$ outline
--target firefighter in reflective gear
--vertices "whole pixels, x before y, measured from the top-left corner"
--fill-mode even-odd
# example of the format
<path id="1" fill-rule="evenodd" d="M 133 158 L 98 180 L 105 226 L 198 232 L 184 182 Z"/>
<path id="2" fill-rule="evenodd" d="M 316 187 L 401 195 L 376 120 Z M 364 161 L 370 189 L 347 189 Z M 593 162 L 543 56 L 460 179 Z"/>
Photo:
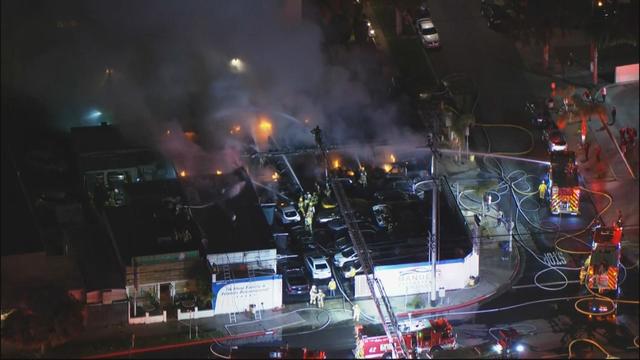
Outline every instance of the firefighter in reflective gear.
<path id="1" fill-rule="evenodd" d="M 306 214 L 305 219 L 305 226 L 308 231 L 311 232 L 314 230 L 312 228 L 313 224 L 314 208 L 309 208 Z"/>
<path id="2" fill-rule="evenodd" d="M 355 277 L 356 273 L 356 270 L 354 266 L 352 265 L 351 264 L 349 271 L 346 275 L 347 278 L 351 278 Z"/>
<path id="3" fill-rule="evenodd" d="M 547 189 L 547 184 L 543 181 L 542 181 L 539 186 L 538 189 L 539 195 L 539 199 L 541 202 L 545 200 Z"/>
<path id="4" fill-rule="evenodd" d="M 318 290 L 316 286 L 317 285 L 313 285 L 309 293 L 310 297 L 309 304 L 312 305 L 316 304 L 317 294 L 318 296 Z"/>
<path id="5" fill-rule="evenodd" d="M 329 295 L 333 297 L 335 297 L 335 291 L 337 287 L 337 285 L 334 279 L 332 278 L 328 284 Z"/>
<path id="6" fill-rule="evenodd" d="M 305 216 L 304 200 L 304 196 L 302 194 L 299 198 L 298 203 L 298 207 L 300 212 L 303 217 Z"/>
<path id="7" fill-rule="evenodd" d="M 363 165 L 360 169 L 360 177 L 358 181 L 364 189 L 365 188 L 367 187 L 367 174 L 366 170 L 364 166 Z"/>
<path id="8" fill-rule="evenodd" d="M 588 256 L 586 260 L 584 262 L 583 266 L 580 270 L 579 277 L 580 284 L 584 284 L 584 283 L 588 270 L 590 264 L 591 256 Z"/>
<path id="9" fill-rule="evenodd" d="M 326 296 L 322 290 L 319 290 L 318 294 L 317 295 L 317 303 L 318 307 L 322 309 L 324 306 L 324 300 L 325 296 Z"/>
<path id="10" fill-rule="evenodd" d="M 356 304 L 354 304 L 352 308 L 353 312 L 353 319 L 355 322 L 359 322 L 360 320 L 360 315 L 361 311 L 359 306 L 356 302 Z"/>

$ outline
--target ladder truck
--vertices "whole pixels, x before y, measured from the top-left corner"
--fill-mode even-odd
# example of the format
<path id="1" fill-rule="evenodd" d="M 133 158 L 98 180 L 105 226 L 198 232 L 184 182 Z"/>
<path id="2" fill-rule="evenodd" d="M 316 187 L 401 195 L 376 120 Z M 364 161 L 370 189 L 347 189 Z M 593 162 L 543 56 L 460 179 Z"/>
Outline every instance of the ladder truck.
<path id="1" fill-rule="evenodd" d="M 456 336 L 450 323 L 444 318 L 413 322 L 411 325 L 403 324 L 401 332 L 402 336 L 401 341 L 403 341 L 409 352 L 410 358 L 429 358 L 432 352 L 454 349 L 457 345 L 457 341 Z M 401 353 L 401 344 L 397 342 L 390 344 L 383 330 L 380 326 L 372 325 L 356 325 L 356 347 L 354 350 L 355 357 L 359 359 L 382 358 L 391 358 L 394 345 L 397 353 Z"/>

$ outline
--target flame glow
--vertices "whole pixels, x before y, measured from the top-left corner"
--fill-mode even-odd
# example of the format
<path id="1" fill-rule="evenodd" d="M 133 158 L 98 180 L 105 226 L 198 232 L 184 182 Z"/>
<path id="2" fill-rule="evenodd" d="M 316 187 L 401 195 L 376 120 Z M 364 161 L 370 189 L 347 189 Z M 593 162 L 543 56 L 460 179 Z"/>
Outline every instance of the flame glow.
<path id="1" fill-rule="evenodd" d="M 184 136 L 190 141 L 194 141 L 195 137 L 196 137 L 196 133 L 192 131 L 186 131 L 185 133 L 184 131 Z"/>
<path id="2" fill-rule="evenodd" d="M 347 173 L 348 176 L 353 176 L 351 177 L 355 176 L 355 172 L 352 170 L 348 170 Z"/>
<path id="3" fill-rule="evenodd" d="M 230 134 L 238 134 L 241 130 L 241 129 L 240 125 L 234 125 L 230 130 Z"/>
<path id="4" fill-rule="evenodd" d="M 260 118 L 260 120 L 258 126 L 261 131 L 266 133 L 270 133 L 272 130 L 272 124 L 268 119 L 264 118 Z"/>
<path id="5" fill-rule="evenodd" d="M 391 164 L 383 164 L 383 168 L 386 173 L 389 173 L 392 169 L 393 168 Z"/>
<path id="6" fill-rule="evenodd" d="M 274 181 L 278 181 L 279 178 L 279 174 L 276 172 L 275 171 L 272 175 L 272 180 Z"/>
<path id="7" fill-rule="evenodd" d="M 166 136 L 171 135 L 171 130 L 166 130 L 166 135 L 168 135 Z"/>
<path id="8" fill-rule="evenodd" d="M 390 161 L 393 163 L 397 162 L 396 161 L 396 158 L 393 153 L 392 155 L 391 153 L 390 157 Z"/>
<path id="9" fill-rule="evenodd" d="M 335 169 L 339 169 L 340 167 L 340 161 L 339 159 L 335 159 L 332 164 L 333 164 L 333 168 Z"/>
<path id="10" fill-rule="evenodd" d="M 186 177 L 187 176 L 187 172 L 185 170 L 181 170 L 179 174 L 181 178 L 182 177 Z"/>
<path id="11" fill-rule="evenodd" d="M 216 176 L 217 175 L 221 175 L 223 174 L 221 170 L 217 169 L 215 171 Z"/>

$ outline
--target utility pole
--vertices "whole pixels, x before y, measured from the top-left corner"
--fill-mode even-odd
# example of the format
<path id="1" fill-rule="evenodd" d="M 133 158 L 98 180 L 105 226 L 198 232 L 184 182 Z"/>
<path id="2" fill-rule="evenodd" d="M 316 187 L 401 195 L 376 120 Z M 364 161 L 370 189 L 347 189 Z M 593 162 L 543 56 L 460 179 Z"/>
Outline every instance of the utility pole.
<path id="1" fill-rule="evenodd" d="M 431 264 L 431 294 L 430 298 L 433 303 L 437 300 L 436 270 L 438 239 L 439 231 L 438 227 L 439 211 L 439 189 L 437 175 L 437 157 L 439 153 L 435 145 L 435 140 L 433 134 L 429 133 L 427 137 L 427 145 L 431 150 L 431 176 L 433 181 L 432 192 L 432 213 L 431 235 L 428 242 L 428 257 Z"/>

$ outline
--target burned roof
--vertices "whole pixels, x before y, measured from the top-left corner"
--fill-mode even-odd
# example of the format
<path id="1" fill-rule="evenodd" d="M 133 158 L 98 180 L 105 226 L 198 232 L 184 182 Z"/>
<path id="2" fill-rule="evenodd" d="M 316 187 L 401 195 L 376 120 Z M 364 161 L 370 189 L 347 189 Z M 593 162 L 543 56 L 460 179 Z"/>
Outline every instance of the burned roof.
<path id="1" fill-rule="evenodd" d="M 239 168 L 231 173 L 222 175 L 208 175 L 185 180 L 185 186 L 190 202 L 193 215 L 201 228 L 207 241 L 206 250 L 207 254 L 267 249 L 275 247 L 271 242 L 271 233 L 263 212 L 261 208 L 252 182 L 249 176 L 243 168 Z"/>
<path id="2" fill-rule="evenodd" d="M 130 263 L 132 257 L 180 252 L 199 249 L 200 235 L 195 224 L 189 222 L 185 225 L 192 235 L 188 240 L 176 238 L 176 228 L 179 221 L 173 204 L 178 203 L 185 198 L 181 185 L 178 180 L 167 180 L 125 184 L 125 192 L 129 200 L 125 206 L 113 208 L 108 206 L 105 211 L 122 260 L 125 265 Z"/>

